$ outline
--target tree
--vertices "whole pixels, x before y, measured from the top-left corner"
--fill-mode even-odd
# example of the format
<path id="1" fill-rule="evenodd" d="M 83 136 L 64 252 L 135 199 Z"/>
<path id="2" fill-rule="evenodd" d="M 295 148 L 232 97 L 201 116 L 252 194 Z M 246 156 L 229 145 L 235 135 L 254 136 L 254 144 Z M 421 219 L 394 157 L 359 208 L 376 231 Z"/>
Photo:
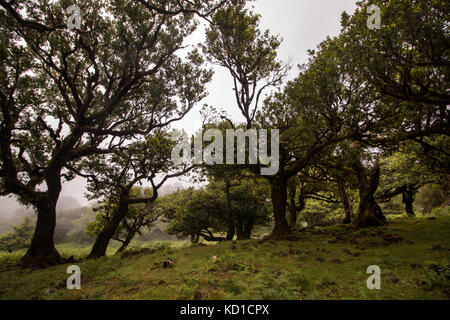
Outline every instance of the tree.
<path id="1" fill-rule="evenodd" d="M 233 87 L 238 108 L 246 120 L 247 129 L 251 128 L 261 101 L 261 96 L 268 87 L 281 85 L 289 68 L 277 60 L 277 50 L 281 42 L 277 36 L 271 36 L 268 30 L 262 32 L 259 28 L 260 16 L 244 8 L 245 3 L 241 4 L 230 6 L 219 10 L 214 14 L 210 28 L 206 32 L 206 42 L 202 47 L 203 51 L 212 63 L 217 64 L 227 69 L 233 79 Z"/>
<path id="2" fill-rule="evenodd" d="M 165 132 L 156 132 L 147 136 L 145 141 L 138 141 L 117 150 L 113 153 L 92 159 L 86 159 L 80 169 L 70 167 L 75 173 L 88 179 L 89 198 L 95 199 L 103 198 L 107 200 L 105 209 L 108 213 L 108 220 L 102 224 L 102 230 L 99 232 L 88 258 L 96 258 L 105 255 L 110 240 L 117 234 L 119 226 L 129 214 L 130 205 L 154 203 L 158 196 L 158 189 L 170 178 L 184 174 L 192 168 L 185 165 L 175 165 L 171 158 L 171 151 L 175 144 Z M 146 180 L 152 187 L 151 195 L 144 197 L 139 193 L 132 193 L 133 187 Z"/>
<path id="3" fill-rule="evenodd" d="M 248 239 L 255 224 L 262 223 L 267 212 L 260 208 L 267 206 L 264 202 L 264 195 L 267 196 L 267 183 L 251 171 L 255 166 L 242 164 L 230 165 L 221 163 L 209 164 L 207 163 L 199 166 L 204 179 L 209 181 L 211 187 L 217 188 L 220 193 L 225 195 L 227 229 L 226 240 L 232 240 L 236 234 L 238 239 Z M 221 135 L 222 140 L 226 140 L 226 133 L 228 129 L 242 130 L 246 128 L 244 124 L 236 126 L 227 119 L 223 114 L 219 114 L 213 109 L 212 116 L 206 113 L 203 125 L 203 130 L 214 129 L 216 133 L 215 140 Z M 244 153 L 249 154 L 249 143 L 244 146 L 238 146 L 235 150 L 233 163 L 238 163 L 238 149 L 245 147 Z M 227 155 L 225 150 L 214 150 L 214 156 L 218 157 L 218 152 L 222 152 L 222 159 L 226 159 Z"/>
<path id="4" fill-rule="evenodd" d="M 385 119 L 384 128 L 377 122 L 378 132 L 374 134 L 371 127 L 370 136 L 355 138 L 361 144 L 359 149 L 378 148 L 388 152 L 402 145 L 402 141 L 413 141 L 423 148 L 423 153 L 429 155 L 440 163 L 448 156 L 446 149 L 449 139 L 449 113 L 446 106 L 449 104 L 448 85 L 449 66 L 448 61 L 448 29 L 446 15 L 449 7 L 447 2 L 422 0 L 414 1 L 394 0 L 396 1 L 362 1 L 358 3 L 358 8 L 352 16 L 342 14 L 342 32 L 340 36 L 344 47 L 342 63 L 347 73 L 357 77 L 364 86 L 374 91 L 377 103 L 397 110 L 397 117 L 385 118 L 383 114 L 388 115 L 385 108 L 378 119 Z M 378 181 L 378 165 L 374 164 L 373 168 L 365 168 L 361 162 L 356 161 L 353 165 L 361 184 L 365 179 L 368 187 L 360 194 L 367 194 L 367 199 L 359 209 L 365 208 L 366 212 L 381 212 L 375 201 L 375 196 L 371 193 Z M 377 4 L 381 9 L 381 27 L 378 31 L 367 28 L 368 10 L 369 4 Z M 404 185 L 402 191 L 407 211 L 412 215 L 413 187 Z M 369 219 L 371 223 L 382 222 L 381 214 L 379 219 L 374 216 Z M 358 220 L 360 225 L 367 221 L 362 215 Z M 367 211 L 368 206 L 373 208 Z"/>
<path id="5" fill-rule="evenodd" d="M 450 8 L 448 1 L 420 0 L 411 1 L 407 0 L 399 0 L 387 1 L 383 0 L 371 1 L 365 0 L 358 3 L 358 7 L 352 17 L 344 13 L 342 17 L 343 34 L 349 56 L 347 62 L 352 63 L 369 83 L 374 85 L 384 94 L 406 101 L 437 106 L 438 114 L 442 117 L 446 112 L 446 107 L 450 102 L 450 95 L 448 91 L 448 86 L 450 70 L 449 57 L 448 15 Z M 372 4 L 379 5 L 381 13 L 381 27 L 378 31 L 367 28 L 367 20 L 369 16 L 367 9 Z"/>
<path id="6" fill-rule="evenodd" d="M 166 231 L 170 234 L 185 237 L 189 236 L 192 243 L 198 243 L 202 235 L 207 241 L 222 241 L 226 238 L 214 236 L 214 233 L 225 231 L 222 219 L 222 211 L 225 206 L 223 198 L 219 200 L 216 196 L 206 192 L 205 190 L 196 190 L 190 187 L 189 189 L 178 191 L 161 199 L 162 205 L 165 212 L 165 219 L 169 224 Z"/>
<path id="7" fill-rule="evenodd" d="M 417 191 L 423 186 L 430 183 L 438 183 L 443 179 L 445 179 L 446 173 L 438 170 L 429 163 L 430 159 L 422 154 L 422 149 L 419 145 L 415 144 L 410 141 L 405 141 L 396 151 L 381 159 L 381 168 L 385 171 L 380 180 L 380 190 L 377 191 L 376 197 L 382 200 L 388 200 L 397 195 L 402 195 L 402 200 L 405 205 L 405 210 L 409 217 L 415 215 L 413 207 L 414 198 Z"/>
<path id="8" fill-rule="evenodd" d="M 35 207 L 38 217 L 35 232 L 27 253 L 21 260 L 23 264 L 51 264 L 61 262 L 61 258 L 54 245 L 53 237 L 56 216 L 55 209 L 63 180 L 70 180 L 75 176 L 66 169 L 67 164 L 76 162 L 88 156 L 107 154 L 109 150 L 103 147 L 116 137 L 126 140 L 148 132 L 155 126 L 149 110 L 144 106 L 146 90 L 159 90 L 159 86 L 150 86 L 172 71 L 190 68 L 175 55 L 183 46 L 184 39 L 193 32 L 196 26 L 194 12 L 203 12 L 204 17 L 224 1 L 205 1 L 189 6 L 190 1 L 165 1 L 163 5 L 158 1 L 121 2 L 117 1 L 84 1 L 81 7 L 83 22 L 81 30 L 67 31 L 65 8 L 69 6 L 67 1 L 56 2 L 38 1 L 14 2 L 1 1 L 1 43 L 0 48 L 2 57 L 0 98 L 1 112 L 1 133 L 0 151 L 1 155 L 0 184 L 0 195 L 15 194 L 20 202 Z M 182 117 L 190 108 L 176 111 L 173 100 L 167 100 L 159 104 L 168 106 L 167 113 L 174 115 L 173 119 Z M 196 87 L 197 81 L 187 86 Z"/>
<path id="9" fill-rule="evenodd" d="M 342 30 L 341 37 L 346 49 L 344 62 L 348 70 L 362 79 L 366 86 L 372 86 L 381 96 L 393 98 L 393 107 L 398 109 L 397 123 L 388 134 L 378 137 L 379 141 L 392 147 L 405 140 L 413 141 L 421 146 L 424 152 L 436 160 L 443 155 L 448 158 L 449 130 L 450 113 L 447 107 L 450 101 L 448 88 L 449 78 L 449 44 L 447 16 L 450 7 L 447 1 L 418 0 L 412 2 L 407 0 L 383 1 L 364 1 L 358 3 L 358 8 L 352 16 L 342 14 Z M 367 8 L 370 3 L 380 6 L 382 24 L 380 30 L 370 30 L 366 25 L 368 16 Z M 444 166 L 445 161 L 438 164 Z"/>
<path id="10" fill-rule="evenodd" d="M 246 179 L 244 178 L 225 194 L 227 201 L 230 205 L 233 219 L 234 228 L 236 232 L 237 240 L 241 240 L 250 239 L 254 227 L 267 225 L 270 217 L 270 206 L 269 189 L 267 184 L 264 180 L 250 177 Z"/>
<path id="11" fill-rule="evenodd" d="M 28 247 L 32 238 L 34 226 L 30 218 L 29 217 L 25 217 L 24 221 L 20 224 L 16 226 L 13 226 L 13 230 L 1 235 L 0 240 L 0 250 L 10 250 L 8 251 L 20 249 Z"/>
<path id="12" fill-rule="evenodd" d="M 167 233 L 183 236 L 190 236 L 193 243 L 198 242 L 201 237 L 208 241 L 223 241 L 234 239 L 230 235 L 230 215 L 229 210 L 231 210 L 232 235 L 236 234 L 238 240 L 249 239 L 254 226 L 267 224 L 270 216 L 267 200 L 267 193 L 262 185 L 251 181 L 243 181 L 229 189 L 229 195 L 226 194 L 226 182 L 212 179 L 204 189 L 197 190 L 189 189 L 177 192 L 161 199 L 164 204 L 162 209 L 165 213 L 165 217 L 169 224 Z M 226 233 L 225 237 L 220 235 Z"/>
<path id="13" fill-rule="evenodd" d="M 359 152 L 357 152 L 358 156 L 357 160 L 353 162 L 353 168 L 357 176 L 359 184 L 359 203 L 358 214 L 355 221 L 355 225 L 359 227 L 381 226 L 386 224 L 386 219 L 375 199 L 374 195 L 378 187 L 380 176 L 380 166 L 377 158 L 371 166 L 364 166 Z"/>
<path id="14" fill-rule="evenodd" d="M 342 56 L 343 47 L 340 38 L 329 38 L 321 43 L 316 51 L 310 51 L 311 56 L 307 65 L 301 67 L 299 76 L 288 84 L 283 92 L 276 94 L 267 101 L 258 118 L 260 127 L 278 128 L 280 132 L 280 169 L 277 175 L 268 178 L 272 186 L 272 192 L 275 226 L 271 236 L 280 237 L 289 232 L 289 227 L 286 217 L 287 184 L 288 180 L 302 172 L 306 172 L 316 163 L 320 163 L 324 157 L 337 156 L 336 145 L 341 142 L 351 139 L 364 139 L 370 130 L 373 135 L 378 130 L 381 116 L 387 117 L 382 106 L 378 106 L 374 103 L 375 99 L 370 89 L 362 86 L 358 78 L 349 74 L 343 69 Z"/>
<path id="15" fill-rule="evenodd" d="M 135 236 L 137 234 L 141 235 L 142 229 L 151 229 L 162 213 L 156 209 L 155 203 L 139 203 L 135 204 L 129 205 L 128 212 L 123 218 L 112 239 L 123 243 L 117 252 L 123 252 L 127 247 Z M 88 233 L 97 237 L 101 233 L 114 217 L 120 204 L 117 200 L 117 198 L 109 198 L 96 210 L 97 212 L 96 219 L 87 225 L 87 231 Z M 133 187 L 129 194 L 132 199 L 138 199 L 151 198 L 153 189 Z"/>
<path id="16" fill-rule="evenodd" d="M 314 200 L 329 203 L 337 203 L 336 191 L 332 187 L 335 182 L 327 170 L 320 163 L 316 162 L 315 163 L 299 173 L 288 181 L 288 206 L 289 210 L 288 221 L 289 227 L 292 231 L 295 228 L 298 216 L 301 215 L 306 206 L 308 200 Z"/>

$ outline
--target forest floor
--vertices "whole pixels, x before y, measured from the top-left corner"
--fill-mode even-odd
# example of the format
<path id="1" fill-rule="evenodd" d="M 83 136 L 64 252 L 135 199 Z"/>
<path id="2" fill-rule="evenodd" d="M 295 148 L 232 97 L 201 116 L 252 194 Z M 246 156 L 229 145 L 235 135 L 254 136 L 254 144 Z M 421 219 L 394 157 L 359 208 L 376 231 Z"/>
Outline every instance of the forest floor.
<path id="1" fill-rule="evenodd" d="M 0 253 L 0 299 L 236 299 L 450 299 L 450 215 L 436 217 L 400 218 L 392 219 L 387 227 L 359 230 L 354 230 L 346 225 L 318 228 L 295 232 L 289 240 L 281 241 L 250 240 L 206 245 L 172 247 L 166 244 L 129 252 L 121 256 L 114 255 L 95 260 L 75 262 L 81 269 L 81 290 L 67 290 L 66 285 L 68 264 L 41 269 L 22 269 L 10 263 L 19 255 Z M 381 270 L 381 290 L 368 290 L 366 283 L 371 274 L 365 272 L 370 265 L 378 265 Z M 85 252 L 65 246 L 57 248 L 66 256 Z M 172 268 L 163 268 L 163 261 L 170 257 L 176 265 Z"/>

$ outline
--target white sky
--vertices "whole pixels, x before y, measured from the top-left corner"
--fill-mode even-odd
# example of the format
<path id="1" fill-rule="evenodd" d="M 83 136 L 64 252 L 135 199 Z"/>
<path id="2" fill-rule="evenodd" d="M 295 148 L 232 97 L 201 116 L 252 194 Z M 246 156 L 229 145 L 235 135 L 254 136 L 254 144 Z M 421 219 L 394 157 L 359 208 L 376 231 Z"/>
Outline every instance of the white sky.
<path id="1" fill-rule="evenodd" d="M 307 49 L 313 49 L 328 36 L 338 35 L 340 30 L 340 18 L 342 12 L 353 13 L 356 0 L 258 0 L 253 3 L 254 11 L 261 15 L 261 30 L 269 29 L 271 34 L 280 36 L 283 40 L 279 52 L 279 58 L 284 62 L 291 61 L 293 67 L 290 73 L 290 78 L 295 77 L 298 72 L 297 65 L 307 62 Z M 212 81 L 208 87 L 209 96 L 205 99 L 181 121 L 173 127 L 185 129 L 187 133 L 192 134 L 201 127 L 201 119 L 199 112 L 204 103 L 211 105 L 218 109 L 224 109 L 235 121 L 243 123 L 244 119 L 236 105 L 232 79 L 225 68 L 214 67 L 215 74 Z M 204 39 L 203 32 L 197 32 L 192 38 L 193 44 Z"/>
<path id="2" fill-rule="evenodd" d="M 307 61 L 307 50 L 313 48 L 328 36 L 338 35 L 340 30 L 340 21 L 341 13 L 345 11 L 350 14 L 354 12 L 356 0 L 258 0 L 253 3 L 254 11 L 261 15 L 261 29 L 269 29 L 272 34 L 278 34 L 283 40 L 279 52 L 279 58 L 286 63 L 290 59 L 293 66 L 289 78 L 295 77 L 298 72 L 296 66 Z M 244 120 L 237 108 L 232 87 L 232 80 L 225 69 L 218 67 L 214 67 L 215 74 L 208 88 L 209 95 L 181 121 L 174 125 L 175 128 L 182 128 L 190 134 L 201 128 L 201 119 L 199 112 L 201 106 L 205 103 L 226 111 L 234 121 L 240 122 Z M 64 184 L 61 196 L 76 198 L 83 206 L 89 202 L 84 198 L 85 186 L 84 179 L 79 178 Z M 0 216 L 7 210 L 11 210 L 11 200 L 0 197 Z M 202 40 L 203 36 L 201 30 L 191 37 L 193 45 Z"/>

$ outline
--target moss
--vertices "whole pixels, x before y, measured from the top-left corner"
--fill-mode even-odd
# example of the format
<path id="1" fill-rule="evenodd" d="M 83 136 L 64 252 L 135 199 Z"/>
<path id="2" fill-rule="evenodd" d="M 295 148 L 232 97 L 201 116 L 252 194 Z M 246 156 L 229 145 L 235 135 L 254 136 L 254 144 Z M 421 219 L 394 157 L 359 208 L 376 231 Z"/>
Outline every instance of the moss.
<path id="1" fill-rule="evenodd" d="M 282 241 L 267 241 L 255 240 L 219 243 L 206 246 L 189 246 L 177 243 L 172 246 L 165 244 L 146 243 L 141 246 L 152 250 L 131 249 L 135 253 L 122 257 L 114 255 L 115 250 L 110 250 L 110 256 L 95 260 L 79 261 L 82 274 L 82 290 L 69 290 L 65 288 L 67 264 L 38 270 L 20 269 L 13 264 L 24 252 L 0 252 L 0 299 L 7 299 L 319 299 L 449 299 L 449 283 L 450 215 L 441 215 L 435 220 L 430 220 L 426 217 L 392 219 L 386 228 L 357 230 L 344 226 L 322 227 L 319 232 L 302 232 L 300 240 Z M 381 269 L 381 290 L 367 290 L 366 281 L 369 276 L 366 272 L 368 265 L 378 265 Z M 89 247 L 77 247 L 66 245 L 57 247 L 64 256 L 84 257 L 89 251 Z M 169 257 L 176 263 L 173 269 L 162 269 L 162 262 Z M 396 234 L 404 240 L 387 242 L 382 236 Z"/>

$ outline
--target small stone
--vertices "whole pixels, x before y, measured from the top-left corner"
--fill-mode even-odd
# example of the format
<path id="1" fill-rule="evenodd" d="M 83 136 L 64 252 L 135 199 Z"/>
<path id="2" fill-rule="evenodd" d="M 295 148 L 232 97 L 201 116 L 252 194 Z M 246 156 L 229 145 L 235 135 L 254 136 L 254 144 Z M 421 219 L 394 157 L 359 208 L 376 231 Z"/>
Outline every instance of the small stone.
<path id="1" fill-rule="evenodd" d="M 174 268 L 174 262 L 169 258 L 167 259 L 163 262 L 163 267 L 166 268 Z"/>

